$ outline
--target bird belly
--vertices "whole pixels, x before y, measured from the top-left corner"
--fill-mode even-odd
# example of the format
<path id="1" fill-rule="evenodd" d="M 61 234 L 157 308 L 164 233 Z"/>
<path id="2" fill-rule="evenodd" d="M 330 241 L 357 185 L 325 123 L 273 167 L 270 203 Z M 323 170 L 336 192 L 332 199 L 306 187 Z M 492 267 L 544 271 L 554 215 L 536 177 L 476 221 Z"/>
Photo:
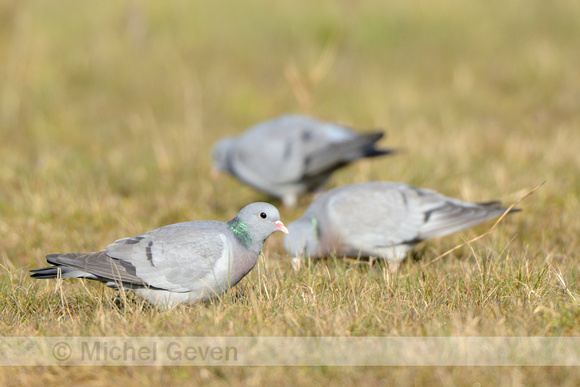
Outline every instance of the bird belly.
<path id="1" fill-rule="evenodd" d="M 347 248 L 343 246 L 345 253 L 343 255 L 355 257 L 375 257 L 386 260 L 392 263 L 402 262 L 406 257 L 411 248 L 409 245 L 396 245 L 394 246 L 350 246 Z"/>

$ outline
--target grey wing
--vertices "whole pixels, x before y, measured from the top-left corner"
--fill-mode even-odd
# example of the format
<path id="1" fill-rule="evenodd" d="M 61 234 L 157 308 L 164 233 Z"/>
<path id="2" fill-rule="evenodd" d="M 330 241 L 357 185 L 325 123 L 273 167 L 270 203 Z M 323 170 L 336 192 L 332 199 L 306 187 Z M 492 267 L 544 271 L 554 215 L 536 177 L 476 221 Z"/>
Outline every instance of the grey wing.
<path id="1" fill-rule="evenodd" d="M 50 254 L 46 256 L 47 261 L 55 266 L 33 270 L 33 278 L 56 278 L 60 276 L 67 278 L 81 277 L 94 279 L 105 282 L 113 281 L 119 283 L 125 283 L 137 285 L 146 285 L 140 278 L 136 276 L 135 267 L 129 263 L 112 258 L 107 255 L 105 251 L 100 252 L 88 253 Z"/>
<path id="2" fill-rule="evenodd" d="M 493 202 L 477 204 L 464 202 L 440 196 L 439 202 L 425 211 L 425 222 L 421 227 L 419 235 L 420 239 L 424 239 L 446 235 L 471 227 L 491 218 L 499 216 L 506 210 L 506 207 L 502 207 L 500 202 Z"/>
<path id="3" fill-rule="evenodd" d="M 352 135 L 348 138 L 338 142 L 328 142 L 315 152 L 311 152 L 305 162 L 304 174 L 307 176 L 314 176 L 330 172 L 360 158 L 371 157 L 393 153 L 389 150 L 382 150 L 375 148 L 374 143 L 384 136 L 382 132 L 368 134 Z"/>
<path id="4" fill-rule="evenodd" d="M 274 183 L 285 183 L 300 180 L 303 174 L 304 166 L 304 153 L 298 132 L 272 127 L 268 130 L 253 133 L 240 139 L 234 152 L 232 166 L 236 174 L 252 183 L 257 180 L 257 185 L 261 181 L 266 181 Z"/>
<path id="5" fill-rule="evenodd" d="M 129 263 L 135 267 L 136 276 L 151 286 L 175 292 L 187 292 L 208 286 L 212 288 L 220 287 L 220 280 L 230 273 L 233 259 L 227 237 L 220 228 L 215 229 L 219 222 L 209 225 L 210 222 L 192 222 L 168 226 L 135 237 L 118 240 L 106 248 L 107 254 L 122 261 Z"/>
<path id="6" fill-rule="evenodd" d="M 335 151 L 331 148 L 346 143 L 357 137 L 354 133 L 340 126 L 319 121 L 310 117 L 299 115 L 286 115 L 279 118 L 262 123 L 251 129 L 239 139 L 234 159 L 234 167 L 239 168 L 237 173 L 258 176 L 275 183 L 297 182 L 309 176 L 313 176 L 333 169 L 338 164 L 342 164 L 347 150 L 351 153 L 349 144 Z"/>
<path id="7" fill-rule="evenodd" d="M 324 123 L 307 116 L 299 115 L 284 115 L 275 119 L 256 125 L 239 138 L 235 156 L 235 166 L 239 168 L 238 173 L 250 181 L 262 178 L 272 183 L 281 184 L 301 181 L 304 176 L 305 165 L 310 155 L 325 147 L 329 141 L 336 140 L 342 136 L 353 136 L 343 129 L 329 132 L 332 138 L 328 138 L 328 134 Z"/>
<path id="8" fill-rule="evenodd" d="M 498 202 L 493 202 L 478 204 L 467 203 L 443 196 L 434 191 L 415 187 L 400 183 L 372 182 L 343 187 L 332 191 L 338 192 L 329 198 L 326 211 L 331 220 L 332 226 L 338 229 L 343 240 L 357 245 L 383 247 L 404 244 L 413 244 L 426 239 L 446 235 L 473 226 L 488 219 L 501 215 L 507 209 Z"/>
<path id="9" fill-rule="evenodd" d="M 337 229 L 342 242 L 357 247 L 387 247 L 416 242 L 424 218 L 423 214 L 419 209 L 411 207 L 404 192 L 397 189 L 397 185 L 386 185 L 378 183 L 363 184 L 343 187 L 338 193 L 329 198 L 326 211 L 333 228 Z"/>

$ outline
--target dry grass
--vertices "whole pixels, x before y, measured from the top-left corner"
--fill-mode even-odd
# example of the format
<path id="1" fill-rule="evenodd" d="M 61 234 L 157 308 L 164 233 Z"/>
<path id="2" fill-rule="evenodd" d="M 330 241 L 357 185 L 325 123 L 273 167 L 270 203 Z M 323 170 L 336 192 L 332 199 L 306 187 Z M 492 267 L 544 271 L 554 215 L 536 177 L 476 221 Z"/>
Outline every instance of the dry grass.
<path id="1" fill-rule="evenodd" d="M 579 331 L 580 165 L 580 52 L 578 48 L 580 5 L 571 1 L 491 1 L 468 5 L 456 0 L 429 2 L 263 2 L 120 2 L 105 4 L 59 1 L 0 1 L 0 248 L 2 263 L 0 333 L 5 336 L 111 335 L 326 336 L 456 336 L 578 336 Z M 406 149 L 399 156 L 362 162 L 337 173 L 330 186 L 373 180 L 404 181 L 469 201 L 500 199 L 512 203 L 545 179 L 547 184 L 519 205 L 525 211 L 508 217 L 489 235 L 429 265 L 423 265 L 449 249 L 488 230 L 493 222 L 456 235 L 423 243 L 414 255 L 422 262 L 407 261 L 394 278 L 382 264 L 370 268 L 331 258 L 294 273 L 277 234 L 266 243 L 265 257 L 248 277 L 220 300 L 159 313 L 90 281 L 32 281 L 26 270 L 44 265 L 45 253 L 95 250 L 114 240 L 179 221 L 203 219 L 229 220 L 245 203 L 269 199 L 229 178 L 209 180 L 209 148 L 216 139 L 285 112 L 301 112 L 363 128 L 380 127 L 388 131 L 387 145 Z M 361 383 L 372 384 L 580 384 L 580 373 L 574 368 L 516 367 L 492 368 L 443 367 L 389 368 L 141 368 L 1 368 L 0 384 L 106 383 L 112 380 L 138 384 L 191 383 L 264 385 L 272 381 L 284 384 Z M 283 222 L 295 220 L 311 200 L 304 197 L 296 210 L 282 210 Z"/>

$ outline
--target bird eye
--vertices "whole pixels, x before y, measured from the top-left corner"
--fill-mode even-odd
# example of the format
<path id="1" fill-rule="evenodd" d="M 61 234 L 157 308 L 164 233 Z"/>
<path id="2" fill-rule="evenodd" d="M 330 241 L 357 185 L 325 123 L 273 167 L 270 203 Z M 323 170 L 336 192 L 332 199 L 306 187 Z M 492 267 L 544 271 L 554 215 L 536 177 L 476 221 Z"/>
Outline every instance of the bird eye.
<path id="1" fill-rule="evenodd" d="M 261 218 L 265 219 L 267 216 L 268 215 L 264 212 L 263 211 L 260 215 Z"/>

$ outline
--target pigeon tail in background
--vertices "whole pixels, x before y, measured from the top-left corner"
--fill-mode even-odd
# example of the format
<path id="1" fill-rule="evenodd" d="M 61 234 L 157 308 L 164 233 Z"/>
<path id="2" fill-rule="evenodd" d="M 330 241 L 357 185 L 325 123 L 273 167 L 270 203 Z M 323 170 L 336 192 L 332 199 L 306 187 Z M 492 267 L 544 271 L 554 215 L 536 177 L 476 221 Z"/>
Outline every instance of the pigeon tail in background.
<path id="1" fill-rule="evenodd" d="M 306 176 L 312 176 L 324 173 L 328 171 L 332 172 L 358 159 L 374 157 L 391 154 L 395 152 L 393 149 L 379 149 L 375 148 L 375 143 L 381 139 L 384 135 L 381 131 L 374 133 L 357 135 L 351 139 L 333 145 L 309 157 L 306 161 Z"/>

